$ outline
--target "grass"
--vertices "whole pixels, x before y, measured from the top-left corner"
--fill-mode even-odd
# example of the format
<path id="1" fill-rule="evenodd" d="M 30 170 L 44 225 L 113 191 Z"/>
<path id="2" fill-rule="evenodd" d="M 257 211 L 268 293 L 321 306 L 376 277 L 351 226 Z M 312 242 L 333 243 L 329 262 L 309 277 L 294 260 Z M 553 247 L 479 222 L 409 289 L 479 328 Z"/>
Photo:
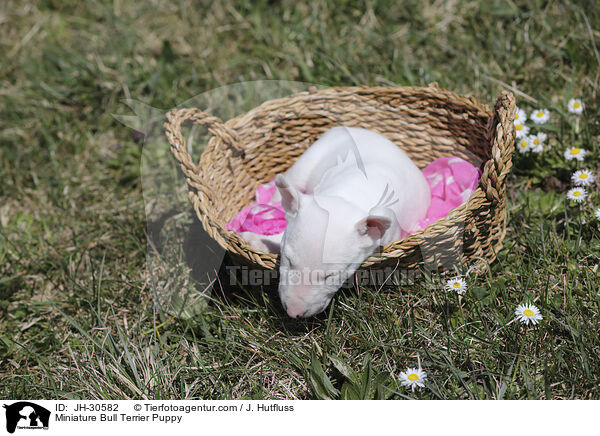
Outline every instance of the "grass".
<path id="1" fill-rule="evenodd" d="M 563 201 L 571 170 L 557 150 L 576 142 L 592 152 L 585 163 L 599 162 L 598 86 L 600 59 L 600 14 L 592 1 L 378 1 L 320 0 L 308 5 L 290 1 L 204 1 L 106 2 L 45 0 L 4 2 L 0 9 L 0 259 L 0 398 L 158 399 L 411 398 L 452 399 L 600 398 L 600 279 L 599 274 L 600 232 L 588 209 L 574 207 Z M 278 309 L 276 296 L 238 287 L 225 296 L 183 304 L 186 311 L 173 314 L 152 291 L 156 277 L 177 277 L 178 282 L 158 283 L 184 290 L 196 289 L 185 263 L 145 264 L 148 243 L 140 168 L 144 139 L 111 115 L 131 113 L 121 100 L 135 99 L 161 109 L 171 108 L 205 91 L 235 82 L 266 79 L 294 80 L 327 85 L 420 85 L 432 82 L 491 104 L 502 89 L 512 90 L 523 107 L 548 107 L 557 115 L 571 96 L 581 96 L 586 103 L 585 128 L 576 136 L 565 117 L 549 132 L 557 151 L 538 158 L 518 156 L 509 182 L 508 231 L 504 247 L 488 274 L 469 278 L 469 292 L 461 298 L 444 292 L 440 276 L 382 290 L 362 287 L 341 292 L 326 313 L 303 322 L 289 321 Z M 163 233 L 176 247 L 198 224 L 186 208 L 182 214 L 164 217 Z M 539 307 L 545 319 L 535 329 L 512 321 L 515 306 L 530 299 Z M 413 393 L 399 385 L 398 374 L 419 362 L 428 373 L 429 384 Z"/>

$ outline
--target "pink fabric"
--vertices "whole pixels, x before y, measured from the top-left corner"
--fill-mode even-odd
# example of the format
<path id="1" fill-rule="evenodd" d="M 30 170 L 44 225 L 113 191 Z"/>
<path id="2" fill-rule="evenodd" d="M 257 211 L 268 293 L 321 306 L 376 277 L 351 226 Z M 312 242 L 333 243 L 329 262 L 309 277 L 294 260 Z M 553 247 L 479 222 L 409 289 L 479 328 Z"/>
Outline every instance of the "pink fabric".
<path id="1" fill-rule="evenodd" d="M 245 208 L 239 213 L 226 225 L 227 229 L 235 231 L 239 233 L 246 231 L 264 235 L 271 235 L 280 233 L 284 231 L 286 226 L 285 215 L 281 202 L 273 202 L 272 199 L 277 188 L 273 180 L 258 187 L 256 193 L 255 202 Z"/>
<path id="2" fill-rule="evenodd" d="M 457 157 L 442 157 L 427 165 L 423 172 L 429 184 L 431 193 L 431 203 L 426 216 L 424 220 L 419 221 L 420 229 L 423 229 L 433 222 L 447 215 L 452 209 L 461 205 L 469 198 L 476 188 L 481 174 L 480 171 L 467 161 Z"/>
<path id="3" fill-rule="evenodd" d="M 449 211 L 465 202 L 475 190 L 480 177 L 480 171 L 467 161 L 457 157 L 441 157 L 428 165 L 423 172 L 430 186 L 431 194 L 431 204 L 425 219 L 419 222 L 420 229 L 423 229 L 433 222 L 447 215 Z M 264 235 L 271 235 L 283 232 L 286 226 L 285 214 L 280 202 L 273 202 L 272 199 L 276 189 L 274 181 L 260 185 L 257 189 L 255 202 L 245 208 L 227 224 L 227 228 L 240 233 L 246 231 Z"/>

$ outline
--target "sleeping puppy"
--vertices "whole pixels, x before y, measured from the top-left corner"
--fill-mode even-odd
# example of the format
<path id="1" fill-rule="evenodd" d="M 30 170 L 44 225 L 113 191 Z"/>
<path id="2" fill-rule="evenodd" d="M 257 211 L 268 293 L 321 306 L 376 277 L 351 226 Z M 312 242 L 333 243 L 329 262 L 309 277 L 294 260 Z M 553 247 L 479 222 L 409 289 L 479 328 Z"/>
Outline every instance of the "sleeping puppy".
<path id="1" fill-rule="evenodd" d="M 324 311 L 335 293 L 366 259 L 380 247 L 401 238 L 416 229 L 419 221 L 425 217 L 430 203 L 429 185 L 421 172 L 405 153 L 385 137 L 369 130 L 339 126 L 329 130 L 312 145 L 306 151 L 285 174 L 278 174 L 274 180 L 279 192 L 273 202 L 281 200 L 287 224 L 284 233 L 268 236 L 243 233 L 242 236 L 256 248 L 280 254 L 280 271 L 279 294 L 284 308 L 291 317 L 308 317 Z"/>

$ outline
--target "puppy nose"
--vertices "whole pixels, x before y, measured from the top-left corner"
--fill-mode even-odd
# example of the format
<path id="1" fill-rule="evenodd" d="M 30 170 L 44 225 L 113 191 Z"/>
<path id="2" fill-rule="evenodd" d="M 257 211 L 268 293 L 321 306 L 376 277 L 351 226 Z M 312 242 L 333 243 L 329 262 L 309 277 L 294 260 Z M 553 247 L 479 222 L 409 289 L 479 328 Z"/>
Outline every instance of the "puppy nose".
<path id="1" fill-rule="evenodd" d="M 302 318 L 306 311 L 299 311 L 287 310 L 288 315 L 292 318 L 298 319 L 296 318 Z"/>
<path id="2" fill-rule="evenodd" d="M 286 311 L 291 318 L 300 318 L 304 316 L 307 312 L 307 310 L 305 306 L 300 302 L 296 300 L 291 300 L 293 301 L 288 302 L 288 304 L 284 304 L 284 309 L 285 307 Z"/>

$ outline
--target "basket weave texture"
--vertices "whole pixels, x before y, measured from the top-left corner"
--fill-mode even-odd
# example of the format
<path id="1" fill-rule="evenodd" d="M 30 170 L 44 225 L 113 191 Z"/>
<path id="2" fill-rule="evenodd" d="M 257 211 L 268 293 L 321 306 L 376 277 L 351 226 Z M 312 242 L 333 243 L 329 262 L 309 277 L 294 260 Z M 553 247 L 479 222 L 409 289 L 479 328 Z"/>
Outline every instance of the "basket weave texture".
<path id="1" fill-rule="evenodd" d="M 278 255 L 256 250 L 236 233 L 226 229 L 225 224 L 252 201 L 257 186 L 273 179 L 275 175 L 286 171 L 302 153 L 328 129 L 337 125 L 364 128 L 378 132 L 403 149 L 421 169 L 440 156 L 458 156 L 481 168 L 482 174 L 477 189 L 466 202 L 426 228 L 385 246 L 362 264 L 363 268 L 390 266 L 407 269 L 426 265 L 430 268 L 444 268 L 457 262 L 469 263 L 473 268 L 480 270 L 494 260 L 504 238 L 506 229 L 506 179 L 511 167 L 514 148 L 514 120 L 515 104 L 513 95 L 504 91 L 498 98 L 493 110 L 471 97 L 461 96 L 432 84 L 427 87 L 337 87 L 300 93 L 284 98 L 269 101 L 224 123 L 219 118 L 195 108 L 178 109 L 168 112 L 165 126 L 172 153 L 180 165 L 189 188 L 189 197 L 197 215 L 207 233 L 239 263 L 269 269 L 278 268 Z M 197 165 L 192 161 L 181 128 L 185 121 L 207 126 L 211 137 Z"/>

